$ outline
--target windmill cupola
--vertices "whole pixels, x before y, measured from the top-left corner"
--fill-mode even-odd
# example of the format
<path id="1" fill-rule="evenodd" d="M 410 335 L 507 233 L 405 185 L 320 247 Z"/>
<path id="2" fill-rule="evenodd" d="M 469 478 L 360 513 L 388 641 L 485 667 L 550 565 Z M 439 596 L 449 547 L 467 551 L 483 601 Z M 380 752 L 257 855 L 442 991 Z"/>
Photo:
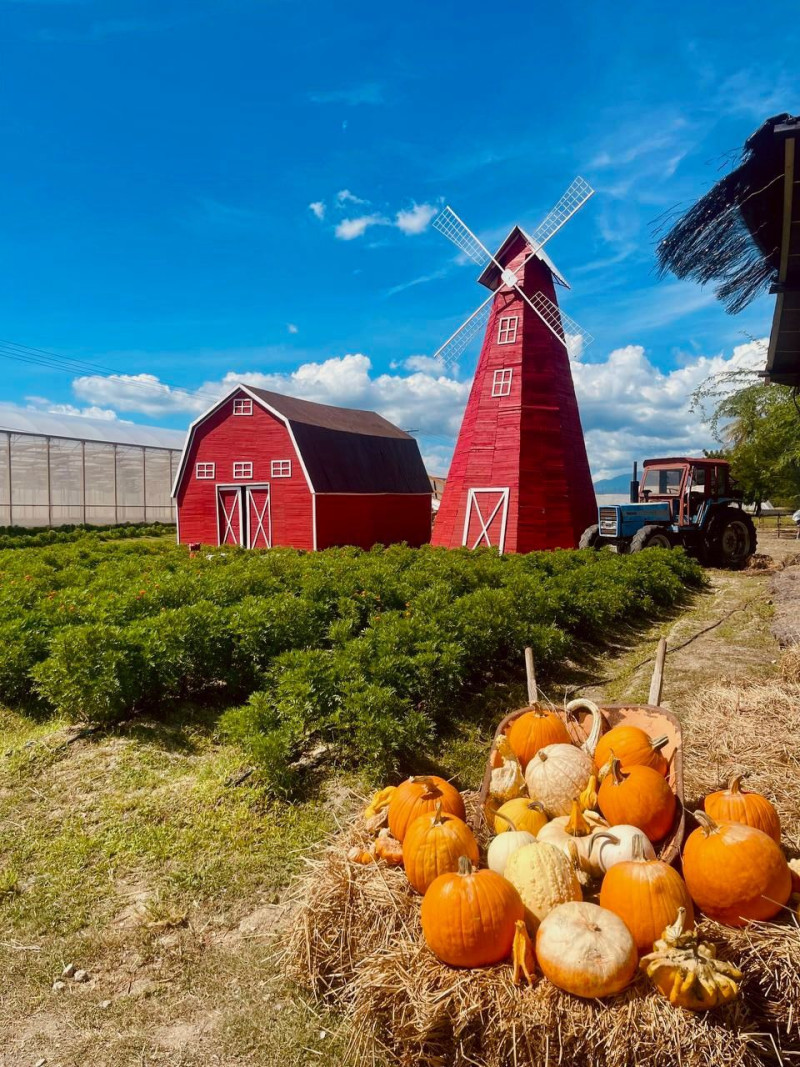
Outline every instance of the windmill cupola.
<path id="1" fill-rule="evenodd" d="M 522 266 L 535 247 L 534 240 L 525 233 L 519 225 L 515 225 L 478 278 L 478 282 L 494 292 L 503 284 L 512 289 L 518 280 L 515 272 Z M 534 258 L 545 265 L 552 275 L 556 283 L 568 289 L 571 287 L 542 247 L 534 252 Z M 512 273 L 505 279 L 501 276 L 506 268 Z"/>

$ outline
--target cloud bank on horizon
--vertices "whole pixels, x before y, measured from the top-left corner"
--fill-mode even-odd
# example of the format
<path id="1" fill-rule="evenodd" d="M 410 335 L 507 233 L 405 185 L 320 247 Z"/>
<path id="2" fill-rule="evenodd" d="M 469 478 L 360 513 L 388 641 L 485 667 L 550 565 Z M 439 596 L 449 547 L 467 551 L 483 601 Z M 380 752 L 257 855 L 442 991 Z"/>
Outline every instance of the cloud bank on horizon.
<path id="1" fill-rule="evenodd" d="M 240 382 L 326 404 L 377 410 L 392 422 L 418 436 L 427 466 L 433 473 L 446 473 L 471 385 L 471 379 L 451 377 L 429 356 L 412 356 L 384 372 L 376 370 L 368 354 L 352 353 L 319 361 L 304 362 L 292 370 L 268 372 L 231 369 L 218 379 L 206 381 L 195 391 L 173 387 L 151 374 L 85 375 L 72 380 L 73 394 L 85 406 L 50 404 L 45 397 L 28 397 L 30 406 L 67 415 L 74 414 L 111 419 L 126 413 L 157 419 L 177 414 L 195 417 Z M 766 339 L 757 339 L 735 347 L 731 353 L 686 357 L 674 369 L 662 370 L 652 363 L 642 345 L 632 344 L 611 351 L 605 360 L 590 363 L 574 357 L 571 364 L 592 471 L 596 480 L 629 470 L 630 461 L 666 453 L 696 453 L 714 444 L 708 424 L 691 407 L 691 395 L 708 377 L 733 370 L 756 370 L 763 362 Z"/>

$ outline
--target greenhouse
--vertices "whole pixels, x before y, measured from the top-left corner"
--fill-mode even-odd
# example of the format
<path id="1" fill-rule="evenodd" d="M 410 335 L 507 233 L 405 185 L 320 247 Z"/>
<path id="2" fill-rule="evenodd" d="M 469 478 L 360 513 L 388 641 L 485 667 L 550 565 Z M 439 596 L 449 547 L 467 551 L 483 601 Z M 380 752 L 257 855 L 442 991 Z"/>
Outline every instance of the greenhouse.
<path id="1" fill-rule="evenodd" d="M 185 435 L 182 431 L 20 409 L 11 405 L 0 405 L 0 525 L 39 527 L 84 523 L 96 525 L 175 521 L 170 489 L 178 468 Z"/>

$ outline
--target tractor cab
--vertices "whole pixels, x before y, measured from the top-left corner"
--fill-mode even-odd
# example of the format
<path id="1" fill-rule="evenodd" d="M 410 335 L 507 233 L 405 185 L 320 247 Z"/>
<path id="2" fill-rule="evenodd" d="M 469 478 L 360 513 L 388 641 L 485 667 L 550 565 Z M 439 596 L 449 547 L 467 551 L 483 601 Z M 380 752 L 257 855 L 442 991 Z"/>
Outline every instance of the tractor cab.
<path id="1" fill-rule="evenodd" d="M 637 502 L 644 504 L 659 502 L 667 503 L 669 509 L 670 521 L 680 528 L 702 524 L 705 512 L 710 502 L 729 496 L 729 465 L 725 460 L 681 459 L 647 460 L 643 466 L 643 476 L 638 488 Z"/>
<path id="2" fill-rule="evenodd" d="M 679 545 L 708 563 L 740 567 L 756 550 L 756 535 L 752 520 L 741 508 L 741 494 L 732 488 L 729 465 L 725 460 L 679 457 L 645 460 L 641 482 L 637 481 L 635 464 L 629 503 L 599 507 L 597 524 L 588 528 L 581 537 L 580 547 L 609 547 L 618 552 L 633 552 L 652 547 L 671 548 Z"/>

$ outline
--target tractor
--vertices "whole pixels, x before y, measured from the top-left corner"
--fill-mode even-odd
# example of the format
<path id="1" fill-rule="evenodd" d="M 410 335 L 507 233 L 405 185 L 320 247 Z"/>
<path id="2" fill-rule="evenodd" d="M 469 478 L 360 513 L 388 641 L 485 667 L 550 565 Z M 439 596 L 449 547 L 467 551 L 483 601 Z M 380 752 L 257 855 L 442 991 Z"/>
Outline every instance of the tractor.
<path id="1" fill-rule="evenodd" d="M 581 548 L 609 548 L 620 553 L 637 552 L 651 547 L 668 548 L 680 546 L 707 565 L 735 568 L 743 566 L 756 550 L 756 532 L 751 517 L 742 509 L 742 494 L 733 487 L 728 462 L 717 459 L 667 458 L 644 461 L 641 484 L 636 480 L 636 464 L 631 484 L 630 503 L 598 507 L 598 523 L 585 530 L 578 543 Z"/>

